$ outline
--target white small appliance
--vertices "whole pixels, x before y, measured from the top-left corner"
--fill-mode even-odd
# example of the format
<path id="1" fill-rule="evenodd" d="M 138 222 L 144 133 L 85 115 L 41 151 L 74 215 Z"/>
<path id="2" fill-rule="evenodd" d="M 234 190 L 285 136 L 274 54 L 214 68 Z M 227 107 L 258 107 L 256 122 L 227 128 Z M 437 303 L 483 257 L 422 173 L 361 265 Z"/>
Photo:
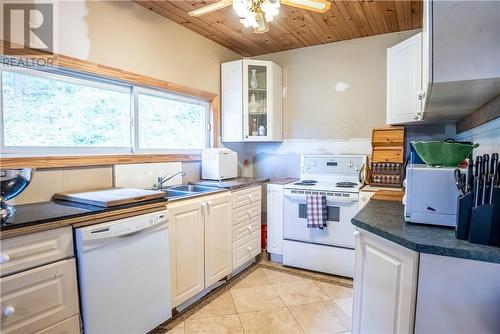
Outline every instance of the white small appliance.
<path id="1" fill-rule="evenodd" d="M 75 230 L 81 305 L 84 333 L 89 334 L 116 333 L 147 333 L 171 317 L 171 303 L 168 232 L 168 211 L 160 211 L 152 213 L 105 223 L 79 228 Z"/>
<path id="2" fill-rule="evenodd" d="M 405 195 L 403 200 L 404 208 L 405 221 L 413 223 L 456 227 L 457 201 L 459 192 L 455 182 L 454 171 L 457 168 L 435 167 L 431 167 L 421 164 L 409 164 L 406 171 L 405 190 Z M 465 170 L 461 171 L 466 174 Z"/>
<path id="3" fill-rule="evenodd" d="M 237 153 L 226 148 L 211 148 L 202 150 L 202 179 L 215 180 L 221 180 L 233 178 L 237 178 Z"/>
<path id="4" fill-rule="evenodd" d="M 283 225 L 283 264 L 296 267 L 343 276 L 353 277 L 354 269 L 355 228 L 350 221 L 359 210 L 359 190 L 363 183 L 362 176 L 367 157 L 363 155 L 302 155 L 301 160 L 300 182 L 292 184 L 287 184 L 284 189 Z M 307 227 L 307 197 L 310 193 L 326 196 L 327 202 L 327 227 L 323 229 L 313 229 Z"/>

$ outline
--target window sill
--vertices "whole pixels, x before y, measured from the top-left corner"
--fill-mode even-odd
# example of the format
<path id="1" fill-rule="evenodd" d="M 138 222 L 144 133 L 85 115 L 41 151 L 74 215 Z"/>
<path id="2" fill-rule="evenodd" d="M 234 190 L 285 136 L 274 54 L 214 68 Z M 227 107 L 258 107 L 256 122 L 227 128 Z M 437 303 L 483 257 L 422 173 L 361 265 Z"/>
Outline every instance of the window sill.
<path id="1" fill-rule="evenodd" d="M 93 166 L 125 164 L 146 163 L 179 162 L 201 161 L 201 154 L 122 154 L 120 155 L 85 155 L 63 156 L 37 156 L 15 157 L 0 157 L 0 166 L 2 169 L 15 168 L 40 168 L 38 169 L 51 168 L 80 167 Z"/>

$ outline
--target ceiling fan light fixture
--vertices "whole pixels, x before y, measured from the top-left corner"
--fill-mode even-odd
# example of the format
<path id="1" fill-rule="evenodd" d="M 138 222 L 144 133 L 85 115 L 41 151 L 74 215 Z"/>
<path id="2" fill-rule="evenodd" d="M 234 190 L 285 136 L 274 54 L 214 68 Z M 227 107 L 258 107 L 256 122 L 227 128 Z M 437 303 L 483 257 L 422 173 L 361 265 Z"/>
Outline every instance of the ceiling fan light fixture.
<path id="1" fill-rule="evenodd" d="M 233 0 L 232 5 L 233 9 L 236 14 L 240 19 L 244 19 L 253 13 L 251 12 L 252 2 L 251 0 Z"/>
<path id="2" fill-rule="evenodd" d="M 261 9 L 265 16 L 266 21 L 269 22 L 273 21 L 274 17 L 278 15 L 280 10 L 280 1 L 278 0 L 273 0 L 275 1 L 269 0 L 264 0 L 261 5 Z"/>

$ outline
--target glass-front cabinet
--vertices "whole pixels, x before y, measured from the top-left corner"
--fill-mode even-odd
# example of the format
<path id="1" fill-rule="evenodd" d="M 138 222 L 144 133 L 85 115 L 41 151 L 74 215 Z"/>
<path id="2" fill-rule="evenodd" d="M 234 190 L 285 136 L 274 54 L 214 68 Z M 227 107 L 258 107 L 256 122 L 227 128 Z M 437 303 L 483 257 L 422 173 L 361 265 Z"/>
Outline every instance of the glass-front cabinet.
<path id="1" fill-rule="evenodd" d="M 282 70 L 280 66 L 272 62 L 246 59 L 222 64 L 222 142 L 257 141 L 282 141 Z"/>

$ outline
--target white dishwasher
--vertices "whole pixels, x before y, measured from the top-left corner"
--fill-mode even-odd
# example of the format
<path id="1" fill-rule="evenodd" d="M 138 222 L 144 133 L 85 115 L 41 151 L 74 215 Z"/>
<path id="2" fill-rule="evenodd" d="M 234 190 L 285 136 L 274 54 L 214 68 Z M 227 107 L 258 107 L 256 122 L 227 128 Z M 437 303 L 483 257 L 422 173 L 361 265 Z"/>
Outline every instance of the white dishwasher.
<path id="1" fill-rule="evenodd" d="M 81 228 L 75 230 L 81 303 L 84 333 L 89 334 L 140 334 L 148 332 L 171 317 L 171 300 L 169 267 L 168 214 L 166 210 Z"/>

